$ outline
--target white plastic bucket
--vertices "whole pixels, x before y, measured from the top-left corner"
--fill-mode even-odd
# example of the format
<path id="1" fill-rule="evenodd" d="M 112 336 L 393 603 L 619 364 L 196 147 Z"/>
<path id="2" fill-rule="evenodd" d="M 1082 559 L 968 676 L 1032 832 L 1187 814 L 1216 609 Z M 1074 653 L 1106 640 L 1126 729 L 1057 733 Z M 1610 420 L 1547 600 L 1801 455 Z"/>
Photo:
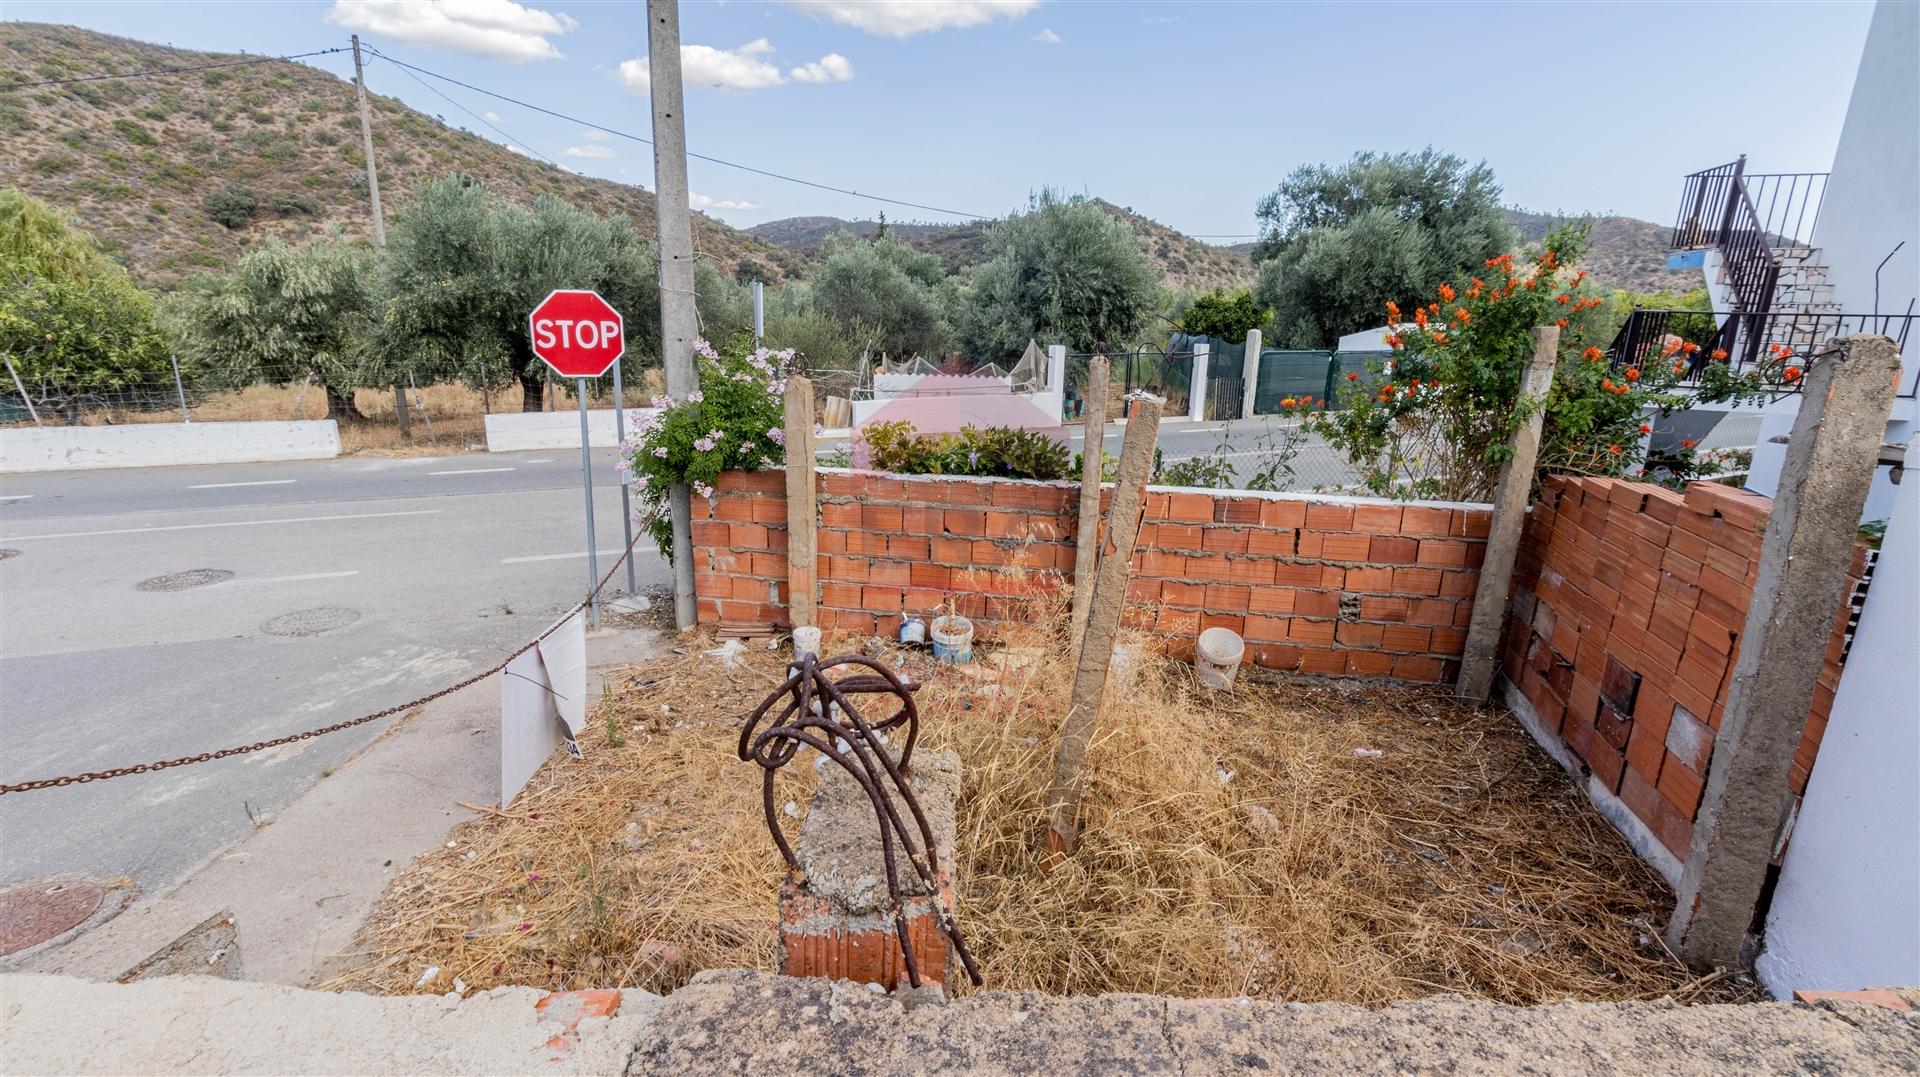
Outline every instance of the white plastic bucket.
<path id="1" fill-rule="evenodd" d="M 1232 687 L 1245 652 L 1245 645 L 1241 636 L 1228 628 L 1214 627 L 1201 632 L 1196 644 L 1195 665 L 1201 684 L 1214 689 L 1227 689 Z"/>
<path id="2" fill-rule="evenodd" d="M 955 614 L 935 618 L 929 626 L 935 660 L 945 663 L 967 663 L 971 661 L 971 649 L 974 633 L 974 626 L 968 618 Z"/>
<path id="3" fill-rule="evenodd" d="M 926 624 L 916 618 L 908 618 L 902 622 L 899 632 L 899 641 L 903 644 L 918 645 L 926 642 Z"/>
<path id="4" fill-rule="evenodd" d="M 819 658 L 823 631 L 817 626 L 802 626 L 793 629 L 793 640 L 794 656 L 796 660 L 809 654 Z"/>

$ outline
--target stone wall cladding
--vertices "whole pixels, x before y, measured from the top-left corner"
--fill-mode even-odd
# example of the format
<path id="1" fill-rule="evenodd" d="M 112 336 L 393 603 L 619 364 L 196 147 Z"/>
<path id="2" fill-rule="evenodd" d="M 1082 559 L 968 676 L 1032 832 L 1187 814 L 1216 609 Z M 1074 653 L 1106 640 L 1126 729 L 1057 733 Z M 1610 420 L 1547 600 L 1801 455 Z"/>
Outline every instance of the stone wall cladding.
<path id="1" fill-rule="evenodd" d="M 1502 653 L 1504 674 L 1525 696 L 1549 734 L 1556 734 L 1602 786 L 1619 798 L 1675 857 L 1685 860 L 1757 575 L 1760 547 L 1770 513 L 1769 499 L 1715 483 L 1694 483 L 1682 494 L 1657 486 L 1614 479 L 1551 477 L 1529 515 Z M 1803 791 L 1825 729 L 1844 658 L 1850 611 L 1843 605 L 1837 615 L 1813 707 L 1791 773 L 1792 789 Z M 1865 548 L 1860 546 L 1848 571 L 1855 585 L 1865 570 Z"/>
<path id="2" fill-rule="evenodd" d="M 1455 677 L 1491 517 L 1487 506 L 1149 487 L 1124 618 L 1127 625 L 1152 633 L 1170 654 L 1185 658 L 1200 630 L 1229 627 L 1247 639 L 1249 661 L 1276 670 L 1437 682 Z M 820 472 L 819 568 L 821 625 L 851 632 L 893 634 L 905 614 L 924 616 L 949 597 L 988 634 L 1001 622 L 1030 620 L 1057 606 L 1071 582 L 1078 493 L 1076 484 L 916 476 L 836 470 Z M 785 500 L 782 472 L 723 474 L 712 499 L 695 499 L 693 529 L 699 621 L 716 627 L 787 627 Z"/>

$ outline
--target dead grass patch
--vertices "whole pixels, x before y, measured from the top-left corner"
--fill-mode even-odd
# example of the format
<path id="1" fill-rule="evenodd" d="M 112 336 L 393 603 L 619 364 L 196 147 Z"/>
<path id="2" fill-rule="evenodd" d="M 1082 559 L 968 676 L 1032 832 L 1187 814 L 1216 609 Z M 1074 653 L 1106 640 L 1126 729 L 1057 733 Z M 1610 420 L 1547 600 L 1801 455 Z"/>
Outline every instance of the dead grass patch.
<path id="1" fill-rule="evenodd" d="M 1662 949 L 1656 930 L 1672 896 L 1506 713 L 1465 711 L 1437 692 L 1321 681 L 1247 684 L 1229 695 L 1204 692 L 1185 667 L 1153 661 L 1112 692 L 1090 757 L 1081 846 L 1068 862 L 1043 872 L 1037 850 L 1068 669 L 1061 658 L 1043 656 L 993 682 L 915 666 L 926 744 L 959 752 L 965 768 L 959 816 L 958 915 L 990 987 L 1076 995 L 1128 990 L 1197 997 L 1251 996 L 1373 1005 L 1448 991 L 1521 1005 L 1559 999 L 1731 998 L 1726 982 L 1697 979 Z M 395 880 L 331 987 L 388 993 L 513 985 L 674 987 L 704 967 L 776 968 L 775 893 L 783 868 L 759 816 L 759 769 L 734 757 L 739 720 L 781 677 L 785 655 L 750 647 L 745 668 L 725 671 L 689 636 L 677 655 L 634 669 L 598 708 L 582 762 L 554 760 L 511 809 L 465 825 Z M 806 790 L 782 787 L 779 801 L 804 811 Z"/>

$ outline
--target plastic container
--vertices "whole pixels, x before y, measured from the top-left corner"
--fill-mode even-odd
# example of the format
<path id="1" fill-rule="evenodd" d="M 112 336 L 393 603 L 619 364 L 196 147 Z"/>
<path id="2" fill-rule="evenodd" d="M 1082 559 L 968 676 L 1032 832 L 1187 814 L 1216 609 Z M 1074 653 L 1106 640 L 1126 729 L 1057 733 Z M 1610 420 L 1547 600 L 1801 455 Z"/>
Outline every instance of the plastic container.
<path id="1" fill-rule="evenodd" d="M 1232 688 L 1245 652 L 1245 644 L 1241 636 L 1228 628 L 1214 627 L 1201 632 L 1196 644 L 1195 665 L 1200 682 L 1207 687 L 1218 690 Z"/>
<path id="2" fill-rule="evenodd" d="M 974 634 L 974 626 L 968 618 L 955 614 L 934 618 L 929 627 L 935 660 L 944 663 L 960 664 L 971 662 L 971 651 Z"/>
<path id="3" fill-rule="evenodd" d="M 814 626 L 802 626 L 794 629 L 792 638 L 795 660 L 811 653 L 816 659 L 820 657 L 822 630 Z"/>
<path id="4" fill-rule="evenodd" d="M 900 643 L 912 645 L 925 644 L 927 627 L 925 623 L 916 618 L 907 618 L 900 626 L 898 638 Z"/>

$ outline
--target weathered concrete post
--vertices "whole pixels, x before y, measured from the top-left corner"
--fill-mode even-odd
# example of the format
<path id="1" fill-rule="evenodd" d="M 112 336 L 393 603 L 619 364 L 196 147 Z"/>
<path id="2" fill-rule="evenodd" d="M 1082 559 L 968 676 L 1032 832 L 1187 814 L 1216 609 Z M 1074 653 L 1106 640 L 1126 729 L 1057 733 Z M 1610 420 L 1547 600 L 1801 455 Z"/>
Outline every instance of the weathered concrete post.
<path id="1" fill-rule="evenodd" d="M 1511 456 L 1502 467 L 1496 489 L 1493 515 L 1455 695 L 1466 702 L 1485 702 L 1489 697 L 1493 678 L 1498 666 L 1499 645 L 1538 458 L 1544 415 L 1537 407 L 1510 436 Z M 1534 350 L 1523 376 L 1522 399 L 1543 400 L 1550 388 L 1557 359 L 1560 331 L 1556 325 L 1533 328 Z"/>
<path id="2" fill-rule="evenodd" d="M 1210 344 L 1203 342 L 1194 345 L 1190 377 L 1188 408 L 1188 419 L 1197 422 L 1204 418 L 1209 377 L 1210 351 Z"/>
<path id="3" fill-rule="evenodd" d="M 788 578 L 790 619 L 794 627 L 816 626 L 817 524 L 817 496 L 813 390 L 810 380 L 797 374 L 788 376 L 785 398 L 786 495 L 788 526 Z"/>
<path id="4" fill-rule="evenodd" d="M 1256 328 L 1248 331 L 1242 367 L 1242 375 L 1243 383 L 1241 417 L 1248 418 L 1254 415 L 1256 406 L 1262 336 L 1261 331 Z"/>
<path id="5" fill-rule="evenodd" d="M 1056 344 L 1046 347 L 1046 365 L 1044 375 L 1044 387 L 1047 392 L 1060 393 L 1064 397 L 1066 377 L 1067 350 L 1065 345 Z"/>
<path id="6" fill-rule="evenodd" d="M 1698 970 L 1739 964 L 1775 845 L 1792 801 L 1789 776 L 1843 592 L 1859 519 L 1871 486 L 1901 364 L 1893 341 L 1886 336 L 1860 335 L 1836 340 L 1811 363 L 1758 560 L 1756 580 L 1708 773 L 1666 938 L 1677 954 Z"/>
<path id="7" fill-rule="evenodd" d="M 1086 754 L 1099 718 L 1129 578 L 1131 558 L 1138 533 L 1145 486 L 1151 468 L 1162 404 L 1152 397 L 1137 400 L 1127 426 L 1109 518 L 1109 547 L 1100 558 L 1089 612 L 1078 653 L 1069 704 L 1056 754 L 1056 765 L 1048 796 L 1050 827 L 1046 840 L 1050 852 L 1071 854 L 1077 837 L 1077 812 L 1084 785 L 1082 773 Z"/>
<path id="8" fill-rule="evenodd" d="M 1104 432 L 1109 381 L 1109 360 L 1104 356 L 1095 356 L 1089 361 L 1083 432 L 1083 463 L 1078 513 L 1070 635 L 1071 652 L 1077 659 L 1093 594 L 1098 555 L 1099 509 L 1104 458 Z"/>

